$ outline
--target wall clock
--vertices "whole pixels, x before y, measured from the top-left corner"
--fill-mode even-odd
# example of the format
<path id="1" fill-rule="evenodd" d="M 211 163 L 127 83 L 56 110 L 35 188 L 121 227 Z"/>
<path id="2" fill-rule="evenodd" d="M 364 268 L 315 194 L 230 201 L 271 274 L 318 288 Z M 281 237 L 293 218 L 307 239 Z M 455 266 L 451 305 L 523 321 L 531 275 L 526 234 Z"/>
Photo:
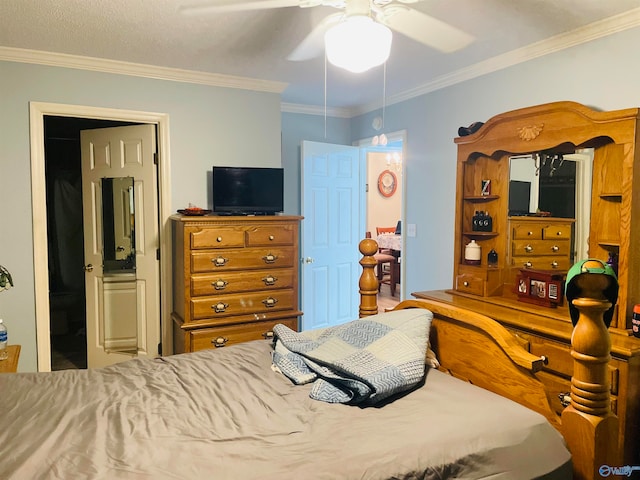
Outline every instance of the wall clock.
<path id="1" fill-rule="evenodd" d="M 395 192 L 397 187 L 397 178 L 395 174 L 389 170 L 385 170 L 379 175 L 378 180 L 378 187 L 379 191 L 383 196 L 388 197 L 392 196 Z"/>

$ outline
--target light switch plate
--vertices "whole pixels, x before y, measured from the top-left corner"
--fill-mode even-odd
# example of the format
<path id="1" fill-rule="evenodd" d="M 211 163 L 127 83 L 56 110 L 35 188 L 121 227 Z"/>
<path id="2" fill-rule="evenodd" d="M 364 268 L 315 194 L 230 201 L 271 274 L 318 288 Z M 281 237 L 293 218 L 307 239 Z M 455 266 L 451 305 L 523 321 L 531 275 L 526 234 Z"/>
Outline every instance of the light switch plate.
<path id="1" fill-rule="evenodd" d="M 416 224 L 408 224 L 407 227 L 407 236 L 410 237 L 416 237 Z"/>

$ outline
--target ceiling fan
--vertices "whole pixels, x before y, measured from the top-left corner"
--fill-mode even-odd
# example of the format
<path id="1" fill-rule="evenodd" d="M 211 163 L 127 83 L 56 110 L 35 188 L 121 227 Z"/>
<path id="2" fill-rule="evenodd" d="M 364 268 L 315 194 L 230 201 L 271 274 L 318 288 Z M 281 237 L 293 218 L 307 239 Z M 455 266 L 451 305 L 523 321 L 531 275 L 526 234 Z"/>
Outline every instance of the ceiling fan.
<path id="1" fill-rule="evenodd" d="M 379 47 L 371 43 L 361 46 L 368 50 L 368 54 L 378 48 L 390 48 L 392 30 L 422 44 L 442 52 L 447 53 L 464 48 L 474 40 L 473 36 L 459 29 L 408 6 L 421 0 L 210 0 L 206 3 L 181 6 L 178 10 L 184 15 L 195 15 L 236 12 L 293 7 L 309 8 L 319 6 L 332 7 L 343 11 L 326 16 L 286 58 L 292 61 L 305 61 L 325 54 L 325 34 L 339 25 L 355 20 L 361 23 L 368 23 L 368 27 L 376 30 L 375 37 L 388 35 L 388 44 Z M 361 34 L 351 34 L 338 40 L 339 50 L 343 50 L 347 47 L 346 43 L 363 42 Z M 332 61 L 329 50 L 329 40 L 327 39 L 327 57 Z M 387 50 L 385 58 L 375 65 L 383 63 L 389 55 Z M 384 29 L 389 33 L 381 33 Z M 384 56 L 380 53 L 378 57 Z"/>

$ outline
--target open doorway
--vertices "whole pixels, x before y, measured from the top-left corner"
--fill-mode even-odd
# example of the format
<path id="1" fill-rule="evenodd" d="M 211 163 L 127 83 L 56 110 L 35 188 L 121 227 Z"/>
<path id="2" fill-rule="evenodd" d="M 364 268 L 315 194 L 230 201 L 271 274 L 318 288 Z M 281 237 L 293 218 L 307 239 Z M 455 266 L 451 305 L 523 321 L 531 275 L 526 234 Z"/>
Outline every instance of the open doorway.
<path id="1" fill-rule="evenodd" d="M 402 229 L 405 207 L 405 160 L 406 135 L 404 131 L 387 134 L 388 141 L 385 146 L 373 145 L 371 139 L 361 140 L 358 144 L 365 156 L 367 192 L 366 197 L 366 232 L 370 234 L 372 238 L 378 240 L 378 234 L 391 234 L 386 239 L 389 244 L 385 246 L 385 252 L 396 257 L 397 265 L 384 264 L 380 267 L 382 271 L 382 281 L 378 298 L 378 304 L 381 311 L 392 308 L 404 298 L 403 294 L 402 279 L 404 275 L 402 266 L 403 262 L 402 254 L 404 243 L 402 236 Z M 395 269 L 393 276 L 389 269 Z"/>
<path id="2" fill-rule="evenodd" d="M 160 315 L 154 314 L 152 318 L 147 318 L 148 327 L 154 329 L 152 334 L 159 339 L 152 341 L 147 340 L 148 349 L 142 354 L 149 355 L 162 349 L 167 354 L 171 354 L 173 348 L 171 323 L 162 320 L 170 316 L 170 290 L 171 276 L 167 274 L 171 269 L 171 258 L 170 225 L 168 221 L 171 214 L 171 195 L 169 137 L 169 115 L 159 113 L 85 106 L 37 102 L 30 102 L 30 135 L 32 194 L 34 284 L 36 320 L 37 367 L 40 372 L 51 371 L 49 288 L 49 253 L 47 227 L 47 208 L 45 162 L 44 121 L 46 116 L 74 117 L 81 119 L 96 119 L 127 123 L 152 125 L 155 130 L 157 138 L 157 177 L 157 215 L 160 227 L 159 250 L 154 251 L 159 259 L 160 273 L 157 283 L 159 294 Z M 146 126 L 117 127 L 89 131 L 94 132 L 102 130 L 134 129 Z"/>
<path id="3" fill-rule="evenodd" d="M 83 232 L 82 185 L 80 130 L 132 125 L 136 124 L 131 122 L 46 115 L 44 119 L 44 131 L 47 234 L 49 283 L 50 350 L 52 371 L 68 369 L 87 368 L 86 313 Z"/>

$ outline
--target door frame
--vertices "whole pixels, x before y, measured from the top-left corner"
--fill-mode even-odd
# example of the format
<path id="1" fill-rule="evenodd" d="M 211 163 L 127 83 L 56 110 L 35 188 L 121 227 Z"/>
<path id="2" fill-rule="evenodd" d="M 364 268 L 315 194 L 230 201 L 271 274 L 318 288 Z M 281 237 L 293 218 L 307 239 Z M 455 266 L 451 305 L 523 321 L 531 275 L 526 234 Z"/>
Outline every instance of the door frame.
<path id="1" fill-rule="evenodd" d="M 76 105 L 60 104 L 41 102 L 30 102 L 30 132 L 33 238 L 34 283 L 38 372 L 51 372 L 49 285 L 45 163 L 44 116 L 60 116 L 155 124 L 157 129 L 158 171 L 158 195 L 160 262 L 160 317 L 163 354 L 173 352 L 172 327 L 170 320 L 171 301 L 171 237 L 169 217 L 171 213 L 170 155 L 169 144 L 169 114 Z"/>
<path id="2" fill-rule="evenodd" d="M 403 233 L 402 240 L 403 265 L 408 265 L 405 254 L 406 250 L 406 233 L 407 229 L 406 224 L 406 197 L 407 161 L 407 130 L 400 130 L 386 134 L 389 143 L 401 141 L 402 145 L 402 175 L 400 179 L 401 189 L 401 221 Z M 383 151 L 385 147 L 378 146 L 374 146 L 372 142 L 373 136 L 355 141 L 353 144 L 361 149 L 361 154 L 364 164 L 364 170 L 363 174 L 366 175 L 366 171 L 369 167 L 367 160 L 368 152 Z M 400 290 L 399 297 L 401 301 L 405 299 L 406 269 L 401 267 L 400 272 Z M 364 205 L 361 222 L 366 223 L 366 211 L 368 207 L 367 201 L 363 200 Z"/>

